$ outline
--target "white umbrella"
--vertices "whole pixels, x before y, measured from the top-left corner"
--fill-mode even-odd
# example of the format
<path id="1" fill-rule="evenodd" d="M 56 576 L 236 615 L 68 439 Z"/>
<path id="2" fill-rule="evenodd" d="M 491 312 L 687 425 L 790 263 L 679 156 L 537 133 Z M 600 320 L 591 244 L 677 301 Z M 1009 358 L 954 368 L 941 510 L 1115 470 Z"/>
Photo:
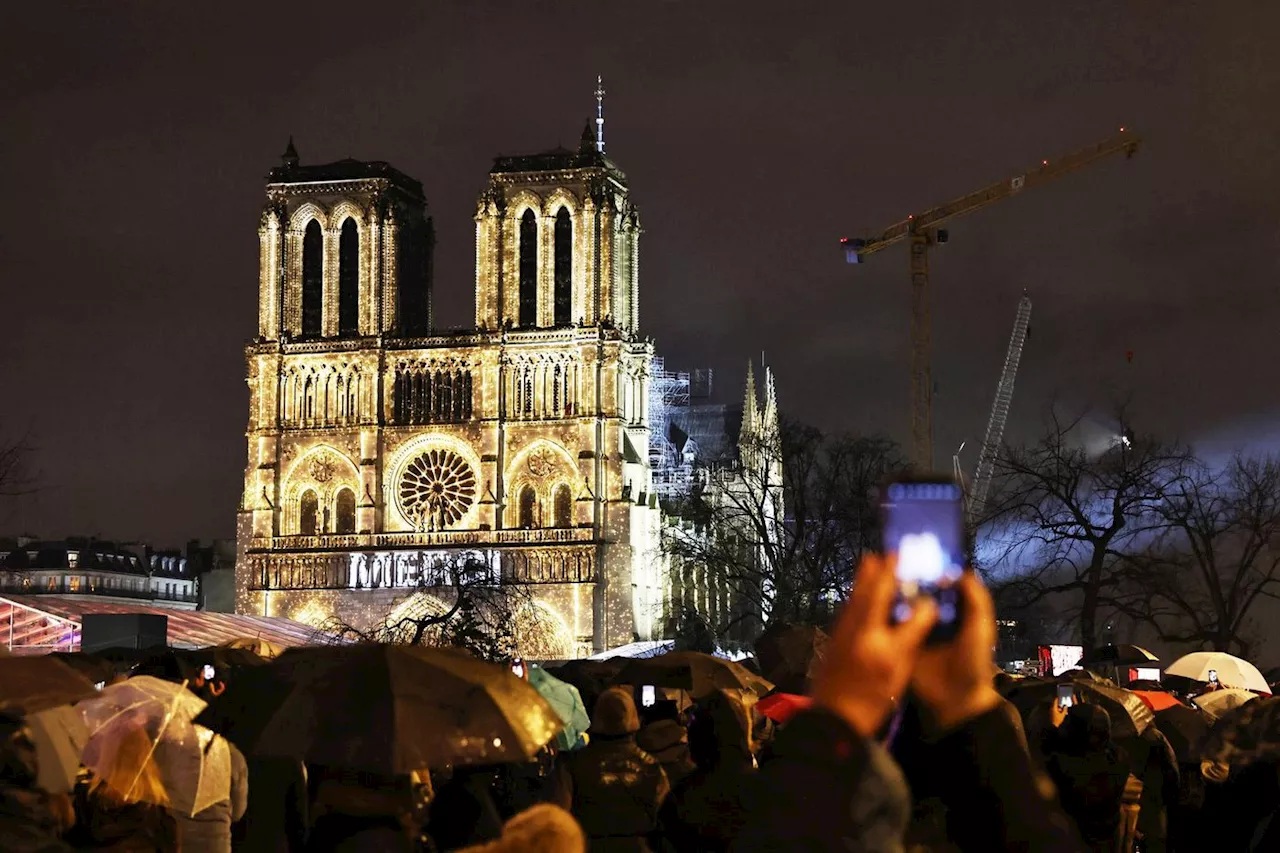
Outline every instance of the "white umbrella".
<path id="1" fill-rule="evenodd" d="M 228 743 L 208 729 L 191 722 L 208 704 L 181 685 L 148 676 L 135 676 L 123 682 L 104 688 L 98 696 L 78 704 L 90 734 L 83 758 L 86 768 L 95 769 L 112 761 L 115 745 L 130 728 L 142 727 L 152 742 L 151 760 L 158 769 L 173 810 L 193 815 L 230 796 L 231 761 Z"/>
<path id="2" fill-rule="evenodd" d="M 1266 680 L 1254 665 L 1240 658 L 1221 652 L 1196 652 L 1182 657 L 1165 669 L 1166 675 L 1178 676 L 1201 682 L 1208 683 L 1212 681 L 1211 673 L 1216 673 L 1217 681 L 1225 687 L 1242 688 L 1270 695 L 1271 691 Z"/>
<path id="3" fill-rule="evenodd" d="M 1209 692 L 1196 697 L 1192 701 L 1208 715 L 1216 719 L 1227 711 L 1237 707 L 1257 698 L 1257 694 L 1241 688 L 1226 688 Z"/>

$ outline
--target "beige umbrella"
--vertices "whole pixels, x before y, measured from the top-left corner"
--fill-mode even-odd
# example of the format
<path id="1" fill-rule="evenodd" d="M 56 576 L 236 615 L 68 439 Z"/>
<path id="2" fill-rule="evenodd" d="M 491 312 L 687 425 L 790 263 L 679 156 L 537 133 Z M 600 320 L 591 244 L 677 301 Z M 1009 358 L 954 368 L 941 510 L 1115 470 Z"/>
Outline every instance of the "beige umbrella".
<path id="1" fill-rule="evenodd" d="M 1215 720 L 1227 711 L 1242 705 L 1258 698 L 1255 693 L 1239 688 L 1225 688 L 1208 692 L 1193 698 L 1193 703 Z"/>

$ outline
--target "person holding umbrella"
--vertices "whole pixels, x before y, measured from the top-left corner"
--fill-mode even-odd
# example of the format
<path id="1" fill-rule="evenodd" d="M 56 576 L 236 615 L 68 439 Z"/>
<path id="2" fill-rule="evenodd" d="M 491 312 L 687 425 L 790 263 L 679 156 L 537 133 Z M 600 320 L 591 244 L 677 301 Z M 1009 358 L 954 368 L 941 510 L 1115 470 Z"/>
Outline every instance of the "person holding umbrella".
<path id="1" fill-rule="evenodd" d="M 76 800 L 76 824 L 66 838 L 76 849 L 136 853 L 170 853 L 181 848 L 176 821 L 166 808 L 170 801 L 158 767 L 152 759 L 154 744 L 140 720 L 121 719 L 109 744 L 102 744 L 96 755 L 88 759 L 93 766 L 87 784 L 78 788 Z"/>
<path id="2" fill-rule="evenodd" d="M 59 840 L 74 821 L 74 814 L 66 794 L 56 795 L 39 789 L 37 784 L 38 772 L 36 748 L 20 716 L 0 713 L 0 837 L 4 843 L 4 849 L 18 853 L 62 853 L 71 849 Z"/>

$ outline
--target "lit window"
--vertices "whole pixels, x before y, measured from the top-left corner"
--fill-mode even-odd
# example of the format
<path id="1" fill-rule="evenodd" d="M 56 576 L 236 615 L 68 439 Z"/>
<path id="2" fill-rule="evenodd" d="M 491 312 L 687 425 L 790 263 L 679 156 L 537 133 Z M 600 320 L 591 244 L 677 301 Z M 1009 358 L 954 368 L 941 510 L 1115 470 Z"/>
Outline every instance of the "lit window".
<path id="1" fill-rule="evenodd" d="M 73 569 L 78 568 L 79 554 L 77 551 L 67 551 L 68 567 Z"/>

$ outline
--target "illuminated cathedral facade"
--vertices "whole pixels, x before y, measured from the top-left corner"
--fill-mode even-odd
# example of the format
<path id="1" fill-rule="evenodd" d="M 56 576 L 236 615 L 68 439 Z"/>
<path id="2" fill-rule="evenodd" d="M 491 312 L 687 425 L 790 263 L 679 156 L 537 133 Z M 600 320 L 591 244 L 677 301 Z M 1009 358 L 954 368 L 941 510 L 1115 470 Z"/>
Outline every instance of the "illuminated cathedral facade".
<path id="1" fill-rule="evenodd" d="M 281 165 L 271 171 L 260 226 L 259 326 L 246 352 L 250 400 L 247 467 L 238 526 L 237 611 L 321 623 L 330 618 L 366 626 L 384 618 L 414 592 L 440 584 L 439 565 L 462 556 L 481 560 L 502 583 L 524 584 L 548 630 L 530 657 L 574 657 L 661 635 L 670 584 L 659 549 L 661 515 L 649 461 L 649 375 L 654 347 L 639 332 L 638 242 L 641 224 L 623 172 L 605 155 L 600 124 L 575 149 L 496 159 L 475 211 L 475 323 L 472 329 L 442 333 L 432 326 L 432 223 L 422 185 L 384 162 L 347 161 L 303 166 L 291 142 Z"/>

